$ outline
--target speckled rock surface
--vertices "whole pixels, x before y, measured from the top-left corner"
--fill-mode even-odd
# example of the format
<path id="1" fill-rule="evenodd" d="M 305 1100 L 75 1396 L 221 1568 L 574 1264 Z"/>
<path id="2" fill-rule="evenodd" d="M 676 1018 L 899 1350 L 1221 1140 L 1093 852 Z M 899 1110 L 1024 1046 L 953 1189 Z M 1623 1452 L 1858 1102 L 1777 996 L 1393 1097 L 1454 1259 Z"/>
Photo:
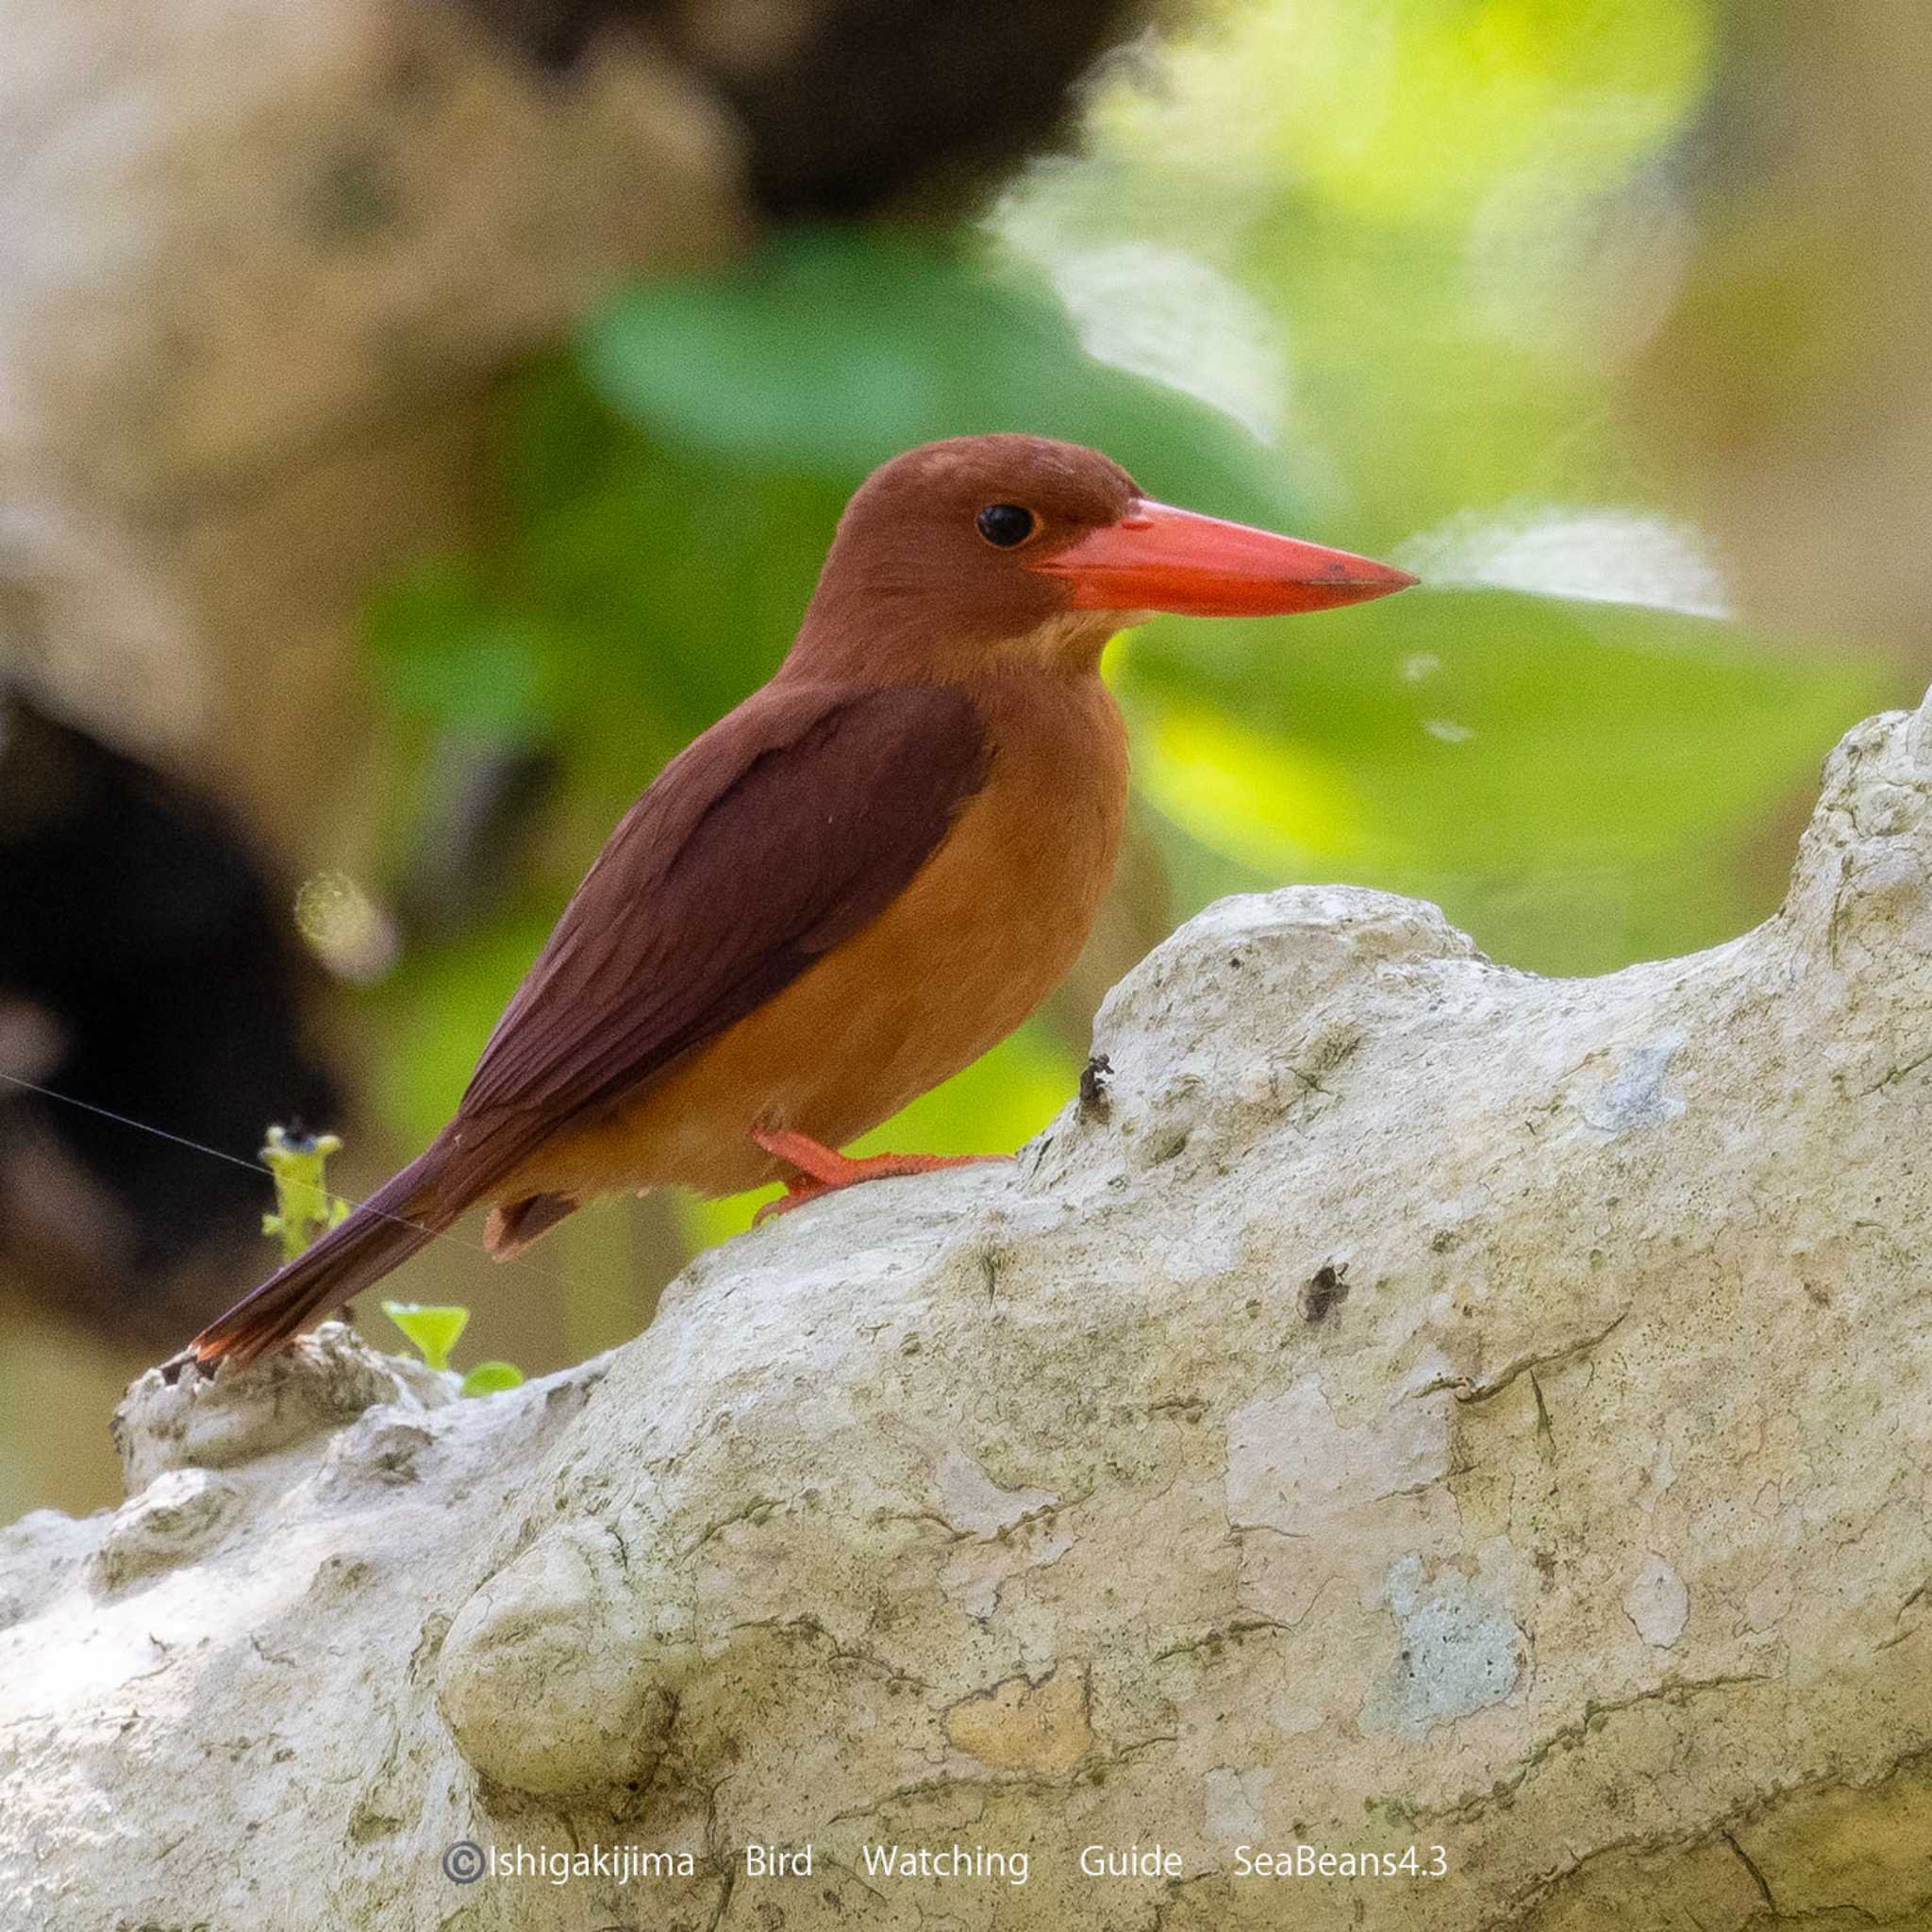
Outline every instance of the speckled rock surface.
<path id="1" fill-rule="evenodd" d="M 1870 721 L 1835 755 L 1785 911 L 1726 947 L 1593 981 L 1548 982 L 1490 963 L 1426 906 L 1334 888 L 1223 902 L 1182 929 L 1111 994 L 1096 1029 L 1106 1065 L 1012 1171 L 965 1170 L 822 1202 L 700 1258 L 639 1341 L 582 1369 L 479 1403 L 399 1384 L 338 1329 L 231 1385 L 135 1386 L 121 1428 L 141 1491 L 113 1518 L 29 1518 L 0 1543 L 0 1887 L 48 1932 L 127 1925 L 791 1928 L 1627 1927 L 1932 1924 L 1932 1353 L 1924 1256 L 1932 1245 L 1932 711 Z M 456 1840 L 508 1853 L 630 1856 L 630 1868 L 453 1881 L 440 1861 Z M 1413 1847 L 1417 1874 L 1271 1876 L 1266 1861 Z M 888 1876 L 881 1857 L 959 1847 L 973 1872 Z M 811 1853 L 811 1875 L 758 1872 L 758 1845 Z"/>

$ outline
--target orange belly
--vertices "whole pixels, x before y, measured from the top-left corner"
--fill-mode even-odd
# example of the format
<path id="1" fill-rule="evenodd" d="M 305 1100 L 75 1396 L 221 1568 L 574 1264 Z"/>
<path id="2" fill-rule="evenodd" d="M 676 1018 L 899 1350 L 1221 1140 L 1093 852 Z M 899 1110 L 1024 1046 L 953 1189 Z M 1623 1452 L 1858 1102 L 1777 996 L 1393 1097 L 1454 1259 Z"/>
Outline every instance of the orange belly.
<path id="1" fill-rule="evenodd" d="M 752 1127 L 792 1127 L 833 1148 L 849 1142 L 977 1058 L 1020 1024 L 1070 970 L 1091 928 L 1113 867 L 1126 810 L 1125 735 L 1113 703 L 1094 677 L 1014 705 L 1017 715 L 994 719 L 996 758 L 988 781 L 909 886 L 879 917 L 762 1006 L 656 1077 L 613 1115 L 555 1135 L 494 1195 L 504 1201 L 552 1191 L 583 1200 L 605 1191 L 678 1183 L 716 1195 L 776 1179 L 780 1167 L 748 1139 Z"/>

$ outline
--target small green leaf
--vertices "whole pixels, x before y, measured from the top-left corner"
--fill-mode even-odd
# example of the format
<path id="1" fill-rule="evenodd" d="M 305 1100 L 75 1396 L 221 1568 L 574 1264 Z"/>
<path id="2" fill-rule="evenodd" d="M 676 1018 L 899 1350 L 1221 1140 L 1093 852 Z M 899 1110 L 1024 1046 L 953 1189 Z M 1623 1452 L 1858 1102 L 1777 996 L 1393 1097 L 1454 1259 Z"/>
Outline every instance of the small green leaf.
<path id="1" fill-rule="evenodd" d="M 381 1305 L 384 1313 L 405 1333 L 432 1370 L 442 1371 L 448 1369 L 450 1355 L 471 1317 L 467 1307 L 407 1304 L 386 1299 Z"/>
<path id="2" fill-rule="evenodd" d="M 462 1396 L 482 1396 L 512 1389 L 521 1385 L 525 1378 L 522 1371 L 509 1362 L 491 1360 L 480 1363 L 472 1368 L 464 1377 L 459 1391 Z"/>

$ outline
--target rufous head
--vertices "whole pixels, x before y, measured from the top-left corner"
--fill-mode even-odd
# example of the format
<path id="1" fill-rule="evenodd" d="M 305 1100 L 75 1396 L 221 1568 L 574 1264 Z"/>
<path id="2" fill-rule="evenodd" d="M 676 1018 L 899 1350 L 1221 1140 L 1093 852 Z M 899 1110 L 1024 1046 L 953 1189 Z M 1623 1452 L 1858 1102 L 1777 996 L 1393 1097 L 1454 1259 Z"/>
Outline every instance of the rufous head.
<path id="1" fill-rule="evenodd" d="M 1080 445 L 1024 435 L 993 434 L 932 442 L 891 459 L 872 474 L 844 511 L 795 649 L 813 659 L 903 675 L 924 660 L 954 675 L 991 651 L 1006 662 L 1031 657 L 1064 669 L 1091 670 L 1108 636 L 1152 612 L 1254 616 L 1328 608 L 1390 594 L 1415 582 L 1408 574 L 1371 559 L 1153 502 L 1117 462 Z"/>

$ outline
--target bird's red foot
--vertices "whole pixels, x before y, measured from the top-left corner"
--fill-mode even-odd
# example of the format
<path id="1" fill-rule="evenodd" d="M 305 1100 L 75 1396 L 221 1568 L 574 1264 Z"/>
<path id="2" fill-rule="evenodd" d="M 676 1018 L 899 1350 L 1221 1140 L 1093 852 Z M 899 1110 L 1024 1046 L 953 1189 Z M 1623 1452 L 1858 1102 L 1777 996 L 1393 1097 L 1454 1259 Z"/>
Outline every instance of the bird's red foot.
<path id="1" fill-rule="evenodd" d="M 1010 1159 L 1005 1155 L 947 1156 L 884 1154 L 860 1158 L 846 1157 L 802 1133 L 788 1129 L 754 1129 L 749 1138 L 760 1148 L 799 1172 L 786 1180 L 787 1194 L 761 1207 L 754 1217 L 756 1224 L 828 1193 L 870 1180 L 922 1174 L 958 1167 Z"/>

